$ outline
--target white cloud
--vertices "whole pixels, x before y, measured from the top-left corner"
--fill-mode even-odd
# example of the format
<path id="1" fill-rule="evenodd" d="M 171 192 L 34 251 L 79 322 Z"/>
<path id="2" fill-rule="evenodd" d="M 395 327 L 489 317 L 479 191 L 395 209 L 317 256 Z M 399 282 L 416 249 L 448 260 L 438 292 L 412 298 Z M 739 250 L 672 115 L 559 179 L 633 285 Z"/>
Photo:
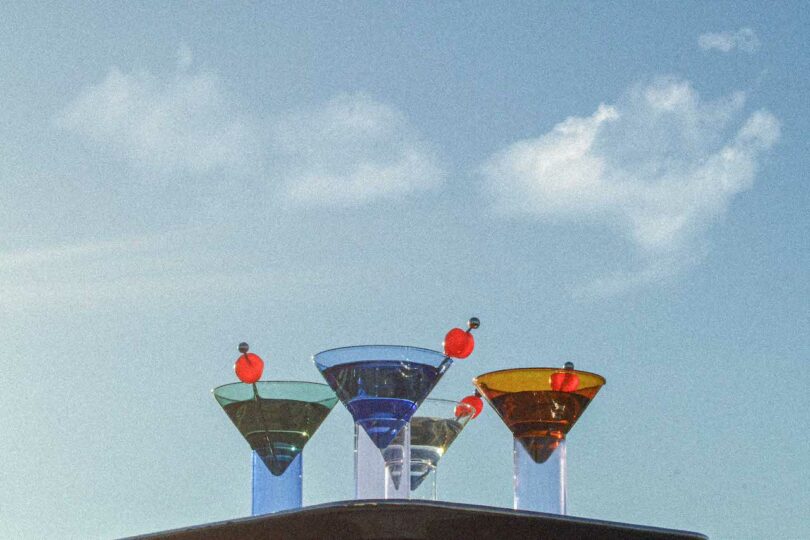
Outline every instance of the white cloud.
<path id="1" fill-rule="evenodd" d="M 751 28 L 742 28 L 735 32 L 705 33 L 699 36 L 698 43 L 701 49 L 706 50 L 715 50 L 726 53 L 736 49 L 748 53 L 753 53 L 759 50 L 761 44 L 759 39 L 755 33 Z"/>
<path id="2" fill-rule="evenodd" d="M 587 221 L 616 228 L 634 245 L 641 260 L 641 269 L 633 274 L 602 280 L 600 287 L 613 293 L 635 284 L 652 282 L 676 272 L 695 260 L 702 234 L 725 210 L 734 195 L 752 187 L 761 153 L 771 147 L 779 137 L 779 121 L 767 111 L 758 110 L 742 121 L 744 97 L 740 92 L 714 102 L 704 102 L 688 82 L 669 78 L 633 88 L 616 105 L 601 105 L 591 117 L 570 117 L 539 138 L 520 141 L 495 154 L 483 166 L 486 190 L 496 208 L 505 213 L 528 215 L 554 221 Z M 732 124 L 737 124 L 736 132 L 729 133 Z"/>
<path id="3" fill-rule="evenodd" d="M 87 87 L 56 119 L 57 126 L 76 133 L 127 160 L 135 166 L 172 172 L 204 173 L 225 169 L 244 169 L 253 163 L 258 142 L 253 128 L 239 112 L 218 76 L 209 72 L 191 73 L 192 55 L 187 46 L 182 46 L 178 52 L 178 70 L 171 79 L 162 79 L 146 71 L 125 73 L 114 67 L 100 84 Z"/>
<path id="4" fill-rule="evenodd" d="M 362 94 L 336 96 L 318 110 L 289 115 L 276 125 L 273 132 L 274 145 L 280 157 L 281 173 L 287 196 L 298 203 L 325 206 L 355 206 L 379 200 L 403 196 L 433 188 L 442 181 L 444 174 L 434 153 L 411 126 L 404 114 L 392 107 Z"/>
<path id="5" fill-rule="evenodd" d="M 362 94 L 341 94 L 312 110 L 253 120 L 244 115 L 220 78 L 214 72 L 193 70 L 193 51 L 182 43 L 177 52 L 176 68 L 171 77 L 160 77 L 148 71 L 126 73 L 114 67 L 100 83 L 85 88 L 56 118 L 56 126 L 79 136 L 136 167 L 163 174 L 185 173 L 200 174 L 224 172 L 242 174 L 264 170 L 268 157 L 274 164 L 272 182 L 287 200 L 306 205 L 349 207 L 407 196 L 430 189 L 440 184 L 445 174 L 434 151 L 415 130 L 401 110 Z"/>

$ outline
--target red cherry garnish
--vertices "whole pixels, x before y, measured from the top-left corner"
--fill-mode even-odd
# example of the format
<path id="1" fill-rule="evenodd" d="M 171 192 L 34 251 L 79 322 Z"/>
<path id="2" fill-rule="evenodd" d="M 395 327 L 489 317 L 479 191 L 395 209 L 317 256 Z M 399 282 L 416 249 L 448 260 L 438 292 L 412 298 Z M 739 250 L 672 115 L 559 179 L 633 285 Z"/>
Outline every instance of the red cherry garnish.
<path id="1" fill-rule="evenodd" d="M 567 361 L 565 370 L 552 373 L 550 377 L 550 385 L 552 390 L 566 392 L 573 392 L 577 390 L 579 386 L 579 377 L 573 370 L 573 364 Z"/>
<path id="2" fill-rule="evenodd" d="M 237 359 L 234 365 L 234 369 L 237 376 L 241 381 L 247 384 L 252 384 L 260 380 L 263 372 L 264 364 L 263 360 L 256 354 L 246 352 Z"/>
<path id="3" fill-rule="evenodd" d="M 475 342 L 471 332 L 480 327 L 480 320 L 476 317 L 471 317 L 468 321 L 468 330 L 466 331 L 456 328 L 451 329 L 446 335 L 443 344 L 444 354 L 448 357 L 461 359 L 466 358 L 473 352 Z"/>
<path id="4" fill-rule="evenodd" d="M 566 374 L 562 387 L 562 392 L 573 392 L 577 390 L 579 386 L 579 378 L 577 374 L 573 373 Z"/>
<path id="5" fill-rule="evenodd" d="M 450 357 L 462 359 L 467 358 L 473 352 L 474 346 L 474 338 L 471 333 L 465 331 L 459 328 L 454 328 L 446 334 L 443 345 L 445 355 Z"/>
<path id="6" fill-rule="evenodd" d="M 462 399 L 460 404 L 455 407 L 455 416 L 458 418 L 471 414 L 469 408 L 471 406 L 473 410 L 472 419 L 475 419 L 481 412 L 483 408 L 483 402 L 479 396 L 471 395 Z M 467 407 L 461 404 L 465 404 L 469 406 Z"/>

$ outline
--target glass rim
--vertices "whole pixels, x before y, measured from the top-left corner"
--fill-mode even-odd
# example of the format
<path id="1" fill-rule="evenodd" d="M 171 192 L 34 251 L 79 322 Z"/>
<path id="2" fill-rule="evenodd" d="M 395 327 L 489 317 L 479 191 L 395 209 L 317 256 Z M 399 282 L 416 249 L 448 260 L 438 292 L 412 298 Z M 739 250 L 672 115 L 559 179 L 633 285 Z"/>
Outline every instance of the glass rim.
<path id="1" fill-rule="evenodd" d="M 311 385 L 315 385 L 330 388 L 328 384 L 319 382 L 309 381 L 285 380 L 260 380 L 255 383 L 246 383 L 239 381 L 228 383 L 214 387 L 210 391 L 215 394 L 218 390 L 236 385 L 242 385 L 251 386 L 254 384 L 258 385 L 262 383 L 279 384 L 287 385 L 288 384 Z"/>
<path id="2" fill-rule="evenodd" d="M 237 382 L 221 385 L 211 390 L 211 394 L 218 403 L 223 407 L 228 403 L 232 403 L 250 401 L 258 397 L 262 399 L 287 399 L 301 402 L 322 404 L 331 408 L 336 404 L 339 398 L 328 384 L 308 381 L 282 380 L 276 381 L 270 379 L 250 384 L 241 382 Z"/>
<path id="3" fill-rule="evenodd" d="M 461 400 L 451 400 L 439 398 L 433 398 L 427 397 L 420 405 L 412 417 L 412 421 L 415 418 L 449 418 L 450 416 L 446 414 L 430 414 L 430 412 L 437 412 L 435 408 L 439 408 L 453 411 L 453 416 L 457 418 L 460 417 L 470 420 L 474 414 L 476 409 L 472 405 Z M 459 415 L 454 414 L 461 407 L 467 414 Z"/>
<path id="4" fill-rule="evenodd" d="M 436 398 L 428 397 L 422 402 L 425 403 L 430 401 L 431 402 L 437 402 L 457 404 L 461 404 L 470 405 L 466 403 L 463 403 L 463 398 L 458 400 L 454 400 L 442 398 Z M 472 407 L 471 404 L 470 407 Z"/>
<path id="5" fill-rule="evenodd" d="M 317 356 L 339 351 L 355 349 L 356 350 L 370 348 L 372 348 L 406 349 L 434 353 L 443 357 L 448 357 L 442 352 L 423 347 L 406 345 L 374 344 L 369 344 L 365 345 L 360 345 L 344 346 L 327 349 L 314 354 L 312 356 L 313 362 Z"/>
<path id="6" fill-rule="evenodd" d="M 510 368 L 492 371 L 481 374 L 473 378 L 473 383 L 476 387 L 481 380 L 490 376 L 501 374 L 510 374 L 520 372 L 528 372 L 545 373 L 550 374 L 556 372 L 569 372 L 592 377 L 601 383 L 597 385 L 589 385 L 589 387 L 600 387 L 606 385 L 606 379 L 602 376 L 592 372 L 574 369 L 568 371 L 563 367 L 526 367 L 524 368 Z"/>

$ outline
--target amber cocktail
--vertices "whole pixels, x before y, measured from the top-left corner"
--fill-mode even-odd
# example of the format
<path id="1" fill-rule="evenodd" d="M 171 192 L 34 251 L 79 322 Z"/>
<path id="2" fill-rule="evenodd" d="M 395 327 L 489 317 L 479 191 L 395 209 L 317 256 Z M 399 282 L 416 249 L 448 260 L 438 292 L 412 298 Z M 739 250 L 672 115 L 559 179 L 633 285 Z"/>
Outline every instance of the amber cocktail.
<path id="1" fill-rule="evenodd" d="M 503 420 L 514 436 L 515 483 L 514 508 L 562 514 L 566 512 L 566 457 L 565 438 L 606 381 L 599 375 L 573 369 L 573 364 L 567 363 L 565 368 L 528 368 L 503 370 L 480 375 L 473 380 L 474 384 Z"/>

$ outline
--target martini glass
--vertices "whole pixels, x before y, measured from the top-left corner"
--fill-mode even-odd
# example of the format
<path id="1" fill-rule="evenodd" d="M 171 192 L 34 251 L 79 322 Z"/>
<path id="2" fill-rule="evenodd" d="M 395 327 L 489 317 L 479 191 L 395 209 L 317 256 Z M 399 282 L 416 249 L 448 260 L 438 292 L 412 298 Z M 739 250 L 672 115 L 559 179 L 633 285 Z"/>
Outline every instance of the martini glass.
<path id="1" fill-rule="evenodd" d="M 401 475 L 401 464 L 410 462 L 410 445 L 409 422 L 416 411 L 452 363 L 452 359 L 440 352 L 416 347 L 371 345 L 331 349 L 314 355 L 313 360 L 321 373 L 351 414 L 355 422 L 355 495 L 357 499 L 410 498 L 410 475 Z M 403 435 L 399 443 L 392 442 L 401 431 Z M 400 462 L 398 475 L 395 462 Z M 390 460 L 391 466 L 386 466 L 386 459 Z"/>
<path id="2" fill-rule="evenodd" d="M 429 398 L 423 402 L 418 411 L 410 420 L 410 499 L 418 499 L 437 500 L 436 476 L 438 462 L 476 412 L 474 407 L 466 402 Z M 385 459 L 393 474 L 401 475 L 402 463 L 392 456 Z M 392 446 L 403 443 L 405 433 L 401 431 L 393 441 Z M 387 447 L 383 452 L 384 456 L 390 451 Z"/>
<path id="3" fill-rule="evenodd" d="M 529 510 L 565 515 L 566 511 L 566 436 L 605 382 L 600 375 L 573 369 L 573 364 L 567 363 L 565 369 L 543 368 L 510 369 L 487 373 L 476 377 L 473 382 L 514 435 L 514 509 Z"/>
<path id="4" fill-rule="evenodd" d="M 259 381 L 253 385 L 241 383 L 234 383 L 216 387 L 213 392 L 215 398 L 252 449 L 252 516 L 290 509 L 300 508 L 302 504 L 302 477 L 303 463 L 302 450 L 337 402 L 337 398 L 327 385 L 320 383 L 289 381 Z"/>

